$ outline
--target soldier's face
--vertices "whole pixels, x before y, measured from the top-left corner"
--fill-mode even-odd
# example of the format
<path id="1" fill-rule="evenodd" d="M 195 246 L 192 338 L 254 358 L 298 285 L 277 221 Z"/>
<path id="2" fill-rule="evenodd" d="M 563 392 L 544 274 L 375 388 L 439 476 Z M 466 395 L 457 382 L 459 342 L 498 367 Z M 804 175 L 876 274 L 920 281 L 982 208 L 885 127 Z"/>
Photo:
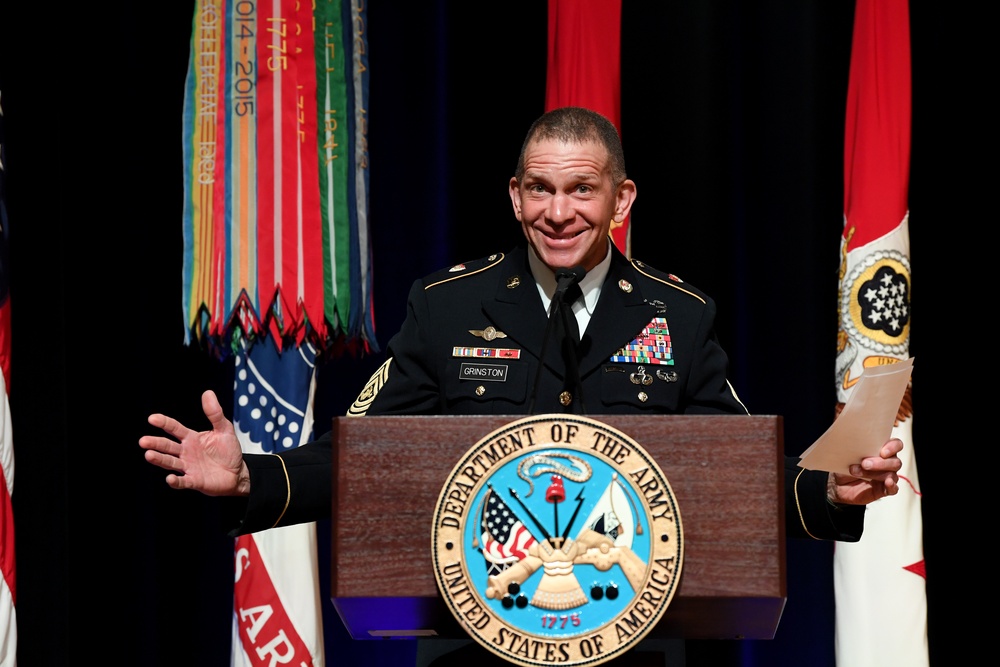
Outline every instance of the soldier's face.
<path id="1" fill-rule="evenodd" d="M 515 213 L 529 242 L 543 262 L 551 269 L 581 265 L 589 272 L 605 257 L 608 247 L 608 235 L 613 220 L 622 221 L 627 214 L 635 195 L 635 184 L 627 180 L 616 188 L 612 182 L 606 149 L 598 142 L 568 143 L 553 139 L 541 139 L 528 144 L 524 158 L 524 175 L 520 183 L 513 177 L 508 187 Z"/>

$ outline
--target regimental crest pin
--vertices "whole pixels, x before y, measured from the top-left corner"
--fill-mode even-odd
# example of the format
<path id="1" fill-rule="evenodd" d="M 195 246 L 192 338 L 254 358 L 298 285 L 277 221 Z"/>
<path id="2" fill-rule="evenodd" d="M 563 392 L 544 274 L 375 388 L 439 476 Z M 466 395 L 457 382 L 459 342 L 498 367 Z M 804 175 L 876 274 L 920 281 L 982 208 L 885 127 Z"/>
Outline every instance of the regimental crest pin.
<path id="1" fill-rule="evenodd" d="M 476 443 L 455 466 L 439 494 L 432 532 L 433 561 L 437 585 L 450 611 L 477 643 L 512 663 L 530 667 L 545 665 L 597 665 L 613 659 L 636 645 L 660 621 L 678 586 L 683 564 L 683 535 L 680 512 L 668 481 L 650 455 L 628 436 L 588 417 L 551 414 L 527 417 L 507 424 Z"/>

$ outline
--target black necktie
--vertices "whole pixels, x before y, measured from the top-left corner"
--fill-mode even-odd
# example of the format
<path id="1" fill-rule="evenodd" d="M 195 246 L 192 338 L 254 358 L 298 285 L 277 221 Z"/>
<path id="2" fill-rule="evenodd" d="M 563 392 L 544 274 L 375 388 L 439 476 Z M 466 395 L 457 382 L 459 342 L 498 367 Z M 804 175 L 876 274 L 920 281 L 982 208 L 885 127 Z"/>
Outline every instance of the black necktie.
<path id="1" fill-rule="evenodd" d="M 582 291 L 578 283 L 573 283 L 562 296 L 563 306 L 566 310 L 566 323 L 569 328 L 567 332 L 568 337 L 574 342 L 579 343 L 580 339 L 580 333 L 577 319 L 572 307 L 576 300 L 582 297 Z"/>
<path id="2" fill-rule="evenodd" d="M 574 413 L 581 414 L 585 412 L 583 404 L 582 389 L 579 366 L 579 354 L 580 334 L 578 322 L 573 309 L 573 303 L 582 296 L 582 291 L 578 283 L 573 283 L 563 294 L 558 308 L 562 327 L 564 327 L 563 352 L 566 368 L 566 395 L 571 397 L 571 406 Z"/>
<path id="3" fill-rule="evenodd" d="M 543 335 L 539 356 L 540 360 L 528 406 L 528 414 L 534 414 L 535 400 L 539 390 L 544 367 L 552 365 L 543 361 L 547 358 L 546 351 L 550 338 L 554 337 L 559 347 L 565 370 L 565 389 L 559 394 L 558 401 L 564 407 L 572 406 L 574 412 L 585 413 L 583 406 L 582 387 L 578 364 L 578 347 L 580 340 L 579 326 L 572 308 L 573 303 L 583 295 L 578 283 L 587 274 L 582 265 L 568 269 L 556 269 L 555 274 L 557 286 L 548 310 L 548 320 Z"/>

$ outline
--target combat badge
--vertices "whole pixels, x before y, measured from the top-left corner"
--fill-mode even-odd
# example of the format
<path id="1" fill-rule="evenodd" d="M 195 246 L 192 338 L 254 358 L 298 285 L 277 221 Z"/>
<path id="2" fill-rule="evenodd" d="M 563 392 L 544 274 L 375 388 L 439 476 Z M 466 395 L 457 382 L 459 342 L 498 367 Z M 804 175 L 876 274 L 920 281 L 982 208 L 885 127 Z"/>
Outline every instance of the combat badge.
<path id="1" fill-rule="evenodd" d="M 476 443 L 452 470 L 439 495 L 432 533 L 433 561 L 437 585 L 450 611 L 470 636 L 487 649 L 513 663 L 530 667 L 545 665 L 597 665 L 617 657 L 641 641 L 659 621 L 674 596 L 682 571 L 683 549 L 681 516 L 670 485 L 652 457 L 628 436 L 588 417 L 549 414 L 527 417 L 509 423 Z"/>

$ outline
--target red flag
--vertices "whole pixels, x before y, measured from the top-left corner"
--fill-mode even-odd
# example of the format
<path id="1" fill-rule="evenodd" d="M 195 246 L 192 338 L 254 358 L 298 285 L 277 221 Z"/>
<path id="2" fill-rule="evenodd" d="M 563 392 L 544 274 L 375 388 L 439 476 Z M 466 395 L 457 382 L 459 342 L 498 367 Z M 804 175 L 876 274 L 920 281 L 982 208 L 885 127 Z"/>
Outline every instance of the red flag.
<path id="1" fill-rule="evenodd" d="M 564 106 L 582 106 L 602 114 L 612 121 L 621 134 L 620 70 L 621 14 L 621 0 L 548 0 L 548 51 L 545 111 Z M 629 218 L 620 225 L 611 227 L 611 236 L 616 245 L 626 256 L 630 256 Z"/>
<path id="2" fill-rule="evenodd" d="M 9 229 L 5 200 L 5 172 L 6 156 L 4 150 L 3 113 L 0 107 L 0 369 L 0 452 L 0 571 L 3 575 L 0 579 L 0 665 L 16 665 L 17 643 L 17 632 L 15 608 L 16 593 L 15 542 L 14 519 L 11 499 L 14 486 L 14 453 L 12 441 L 12 428 L 8 400 L 10 385 L 10 360 L 11 344 L 10 301 L 8 275 L 9 259 L 8 247 Z"/>
<path id="3" fill-rule="evenodd" d="M 908 190 L 911 118 L 911 87 L 908 0 L 857 0 L 847 103 L 844 163 L 844 232 L 842 237 L 836 372 L 839 411 L 864 369 L 909 359 L 910 305 L 910 271 L 908 225 Z M 922 540 L 921 498 L 912 433 L 912 410 L 908 386 L 892 434 L 904 442 L 899 494 L 868 506 L 863 537 L 858 543 L 838 543 L 835 548 L 836 652 L 838 666 L 855 667 L 895 664 L 916 667 L 927 664 L 927 609 Z"/>

